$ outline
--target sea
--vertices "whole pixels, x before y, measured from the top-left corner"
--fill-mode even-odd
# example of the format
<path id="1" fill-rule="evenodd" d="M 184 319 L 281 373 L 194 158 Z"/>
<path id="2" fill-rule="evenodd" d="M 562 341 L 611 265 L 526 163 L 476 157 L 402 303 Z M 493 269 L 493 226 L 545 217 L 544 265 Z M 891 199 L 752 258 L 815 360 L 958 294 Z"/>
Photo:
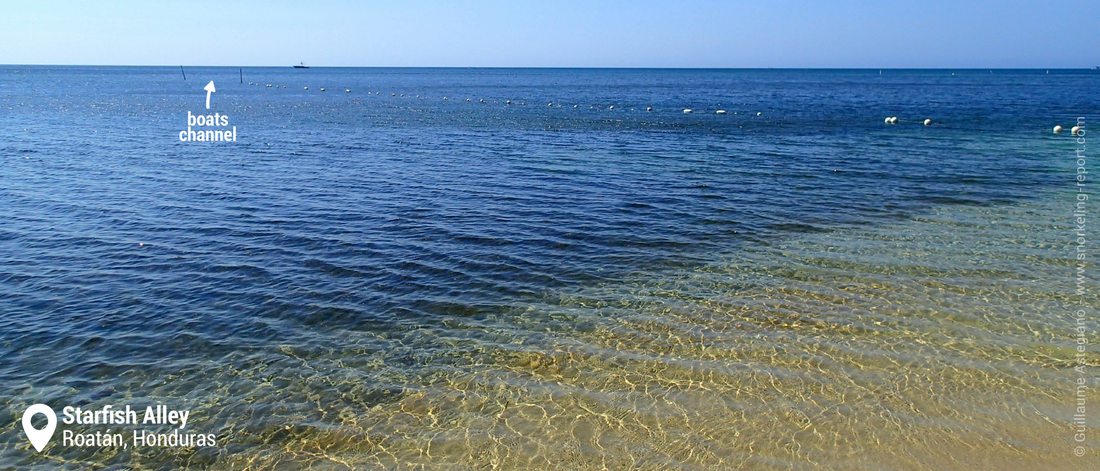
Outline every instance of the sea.
<path id="1" fill-rule="evenodd" d="M 1100 73 L 1091 70 L 501 69 L 466 68 L 114 67 L 0 65 L 0 467 L 7 469 L 722 469 L 1097 469 L 1100 415 L 1096 230 L 1096 146 L 1070 128 L 1100 122 Z M 165 406 L 190 413 L 184 433 L 214 434 L 217 446 L 72 446 L 61 442 L 62 431 L 130 433 L 134 426 L 61 424 L 42 453 L 29 444 L 20 421 L 26 408 L 35 403 L 92 409 Z M 191 116 L 218 114 L 237 139 L 230 142 L 181 142 Z"/>

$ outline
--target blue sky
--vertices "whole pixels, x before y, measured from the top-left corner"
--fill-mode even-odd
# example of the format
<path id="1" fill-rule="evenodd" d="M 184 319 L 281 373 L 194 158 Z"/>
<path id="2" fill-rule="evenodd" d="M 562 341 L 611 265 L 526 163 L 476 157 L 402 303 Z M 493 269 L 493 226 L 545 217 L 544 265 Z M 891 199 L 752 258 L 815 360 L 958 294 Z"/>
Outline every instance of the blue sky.
<path id="1" fill-rule="evenodd" d="M 6 0 L 0 10 L 0 64 L 285 65 L 302 61 L 315 66 L 541 66 L 616 67 L 1038 67 L 1092 67 L 1100 64 L 1100 1 L 1047 2 L 1010 0 L 997 2 L 921 0 L 892 1 L 582 0 L 497 0 L 307 1 L 204 0 L 112 1 Z"/>

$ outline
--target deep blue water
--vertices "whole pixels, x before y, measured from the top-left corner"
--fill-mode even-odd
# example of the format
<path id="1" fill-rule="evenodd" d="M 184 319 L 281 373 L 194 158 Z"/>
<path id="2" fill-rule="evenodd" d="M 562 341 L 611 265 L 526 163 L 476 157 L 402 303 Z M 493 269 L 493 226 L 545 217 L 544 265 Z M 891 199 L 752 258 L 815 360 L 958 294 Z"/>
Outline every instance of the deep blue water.
<path id="1" fill-rule="evenodd" d="M 1019 201 L 1066 181 L 1051 157 L 1052 125 L 1072 126 L 1076 112 L 1100 110 L 1100 74 L 1087 71 L 931 70 L 719 70 L 244 68 L 242 85 L 236 68 L 179 68 L 1 66 L 0 76 L 0 382 L 7 385 L 0 422 L 17 422 L 17 412 L 30 401 L 100 401 L 144 395 L 142 378 L 176 375 L 185 379 L 162 395 L 187 403 L 212 395 L 189 386 L 212 368 L 259 359 L 275 344 L 307 349 L 339 348 L 336 331 L 384 332 L 447 325 L 448 320 L 498 315 L 559 289 L 614 281 L 630 275 L 698 265 L 746 246 L 765 246 L 789 236 L 899 221 L 945 205 L 997 205 Z M 179 143 L 187 112 L 203 113 L 204 83 L 217 82 L 211 111 L 228 114 L 240 137 L 237 143 Z M 897 115 L 902 123 L 887 127 L 882 118 Z"/>

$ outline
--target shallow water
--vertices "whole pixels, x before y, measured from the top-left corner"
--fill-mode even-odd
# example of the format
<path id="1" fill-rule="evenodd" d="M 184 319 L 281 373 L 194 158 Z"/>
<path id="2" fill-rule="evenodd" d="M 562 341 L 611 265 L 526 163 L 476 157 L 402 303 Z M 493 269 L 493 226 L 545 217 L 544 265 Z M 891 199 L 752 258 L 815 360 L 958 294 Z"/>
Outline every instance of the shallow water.
<path id="1" fill-rule="evenodd" d="M 0 462 L 13 466 L 182 464 L 223 468 L 430 466 L 575 469 L 760 467 L 1080 469 L 1070 444 L 1074 371 L 1072 304 L 1095 312 L 1096 300 L 1074 298 L 1069 225 L 1072 142 L 1048 129 L 1096 106 L 1097 74 L 1014 72 L 872 71 L 608 71 L 600 70 L 248 69 L 241 85 L 235 69 L 193 69 L 185 83 L 174 68 L 2 68 L 0 74 L 1 131 L 0 244 L 0 379 L 11 386 L 0 395 Z M 224 448 L 162 451 L 47 449 L 46 458 L 33 457 L 17 427 L 28 403 L 142 404 L 160 401 L 191 409 L 200 430 L 218 432 Z M 238 144 L 182 144 L 174 139 L 188 110 L 200 112 L 202 82 L 219 80 L 214 102 L 241 130 Z M 882 125 L 885 114 L 903 116 L 899 126 Z M 930 114 L 937 126 L 916 124 Z"/>

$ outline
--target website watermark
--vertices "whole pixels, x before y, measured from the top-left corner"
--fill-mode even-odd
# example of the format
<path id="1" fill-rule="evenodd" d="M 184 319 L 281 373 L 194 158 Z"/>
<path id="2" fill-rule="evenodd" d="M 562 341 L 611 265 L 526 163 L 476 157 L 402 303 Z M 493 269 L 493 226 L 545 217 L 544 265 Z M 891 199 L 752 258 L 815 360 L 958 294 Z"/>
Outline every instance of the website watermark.
<path id="1" fill-rule="evenodd" d="M 1075 379 L 1073 391 L 1073 411 L 1071 420 L 1073 455 L 1077 457 L 1084 457 L 1089 451 L 1088 400 L 1092 378 L 1088 367 L 1089 341 L 1090 335 L 1088 305 L 1092 295 L 1089 291 L 1089 246 L 1090 196 L 1085 117 L 1077 117 L 1076 124 L 1072 129 L 1075 146 L 1074 158 L 1075 176 L 1074 204 L 1072 213 L 1074 282 L 1072 311 L 1073 315 L 1075 351 L 1074 365 Z"/>

